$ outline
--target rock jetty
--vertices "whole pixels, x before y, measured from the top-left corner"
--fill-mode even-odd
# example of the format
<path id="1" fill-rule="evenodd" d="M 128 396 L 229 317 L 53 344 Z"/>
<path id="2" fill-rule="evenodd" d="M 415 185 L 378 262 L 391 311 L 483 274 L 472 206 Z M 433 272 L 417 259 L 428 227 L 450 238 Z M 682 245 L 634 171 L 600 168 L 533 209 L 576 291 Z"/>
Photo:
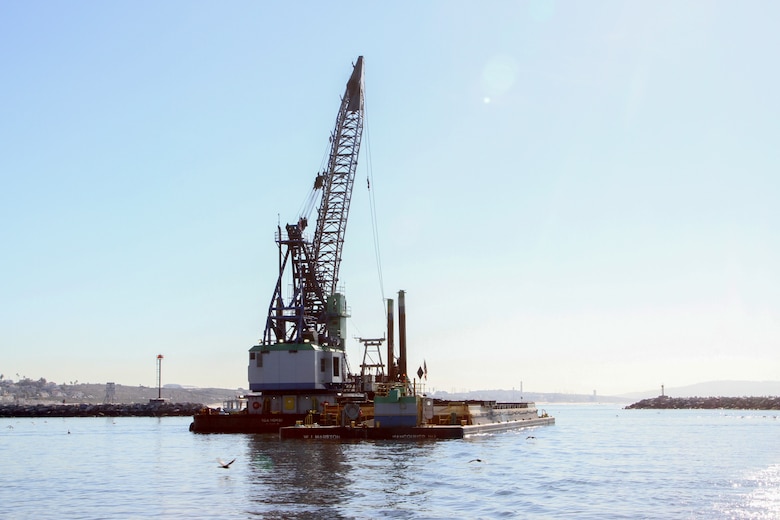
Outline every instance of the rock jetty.
<path id="1" fill-rule="evenodd" d="M 780 397 L 698 397 L 674 398 L 667 396 L 660 396 L 654 398 L 642 400 L 627 406 L 626 409 L 732 409 L 755 410 L 780 410 Z"/>
<path id="2" fill-rule="evenodd" d="M 98 417 L 102 416 L 117 417 L 142 416 L 154 417 L 169 416 L 191 416 L 206 407 L 199 403 L 182 403 L 157 402 L 153 403 L 119 404 L 38 404 L 32 405 L 10 404 L 0 405 L 0 417 Z"/>

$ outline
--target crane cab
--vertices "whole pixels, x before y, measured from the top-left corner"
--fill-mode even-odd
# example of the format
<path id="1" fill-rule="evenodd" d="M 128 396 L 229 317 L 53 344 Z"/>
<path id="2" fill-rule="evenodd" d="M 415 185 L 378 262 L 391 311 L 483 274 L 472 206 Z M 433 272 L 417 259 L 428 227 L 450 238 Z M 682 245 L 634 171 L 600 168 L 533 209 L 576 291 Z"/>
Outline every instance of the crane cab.
<path id="1" fill-rule="evenodd" d="M 251 391 L 310 390 L 328 390 L 341 386 L 346 380 L 346 363 L 344 351 L 306 341 L 302 343 L 278 343 L 253 346 L 249 352 L 248 380 Z"/>

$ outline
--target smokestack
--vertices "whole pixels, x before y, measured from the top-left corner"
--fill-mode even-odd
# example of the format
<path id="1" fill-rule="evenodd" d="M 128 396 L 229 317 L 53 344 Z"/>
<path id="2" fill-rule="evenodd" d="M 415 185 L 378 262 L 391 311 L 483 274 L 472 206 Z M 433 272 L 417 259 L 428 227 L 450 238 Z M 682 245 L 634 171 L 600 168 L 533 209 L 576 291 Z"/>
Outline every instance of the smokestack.
<path id="1" fill-rule="evenodd" d="M 405 291 L 401 290 L 398 294 L 399 324 L 399 373 L 405 382 L 407 379 L 407 368 L 406 345 L 406 324 L 405 301 Z"/>
<path id="2" fill-rule="evenodd" d="M 387 348 L 387 382 L 391 383 L 395 381 L 395 368 L 394 345 L 394 322 L 393 307 L 394 301 L 391 299 L 387 299 L 387 335 L 388 339 Z"/>

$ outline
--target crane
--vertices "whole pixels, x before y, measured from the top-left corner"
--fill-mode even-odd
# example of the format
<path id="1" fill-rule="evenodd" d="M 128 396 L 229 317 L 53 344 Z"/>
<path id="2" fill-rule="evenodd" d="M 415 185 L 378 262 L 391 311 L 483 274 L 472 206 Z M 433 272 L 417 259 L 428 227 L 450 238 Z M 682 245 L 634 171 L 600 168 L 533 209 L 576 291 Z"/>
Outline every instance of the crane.
<path id="1" fill-rule="evenodd" d="M 346 300 L 338 291 L 339 272 L 351 197 L 362 135 L 364 114 L 363 69 L 363 57 L 359 56 L 355 63 L 339 108 L 334 129 L 330 137 L 330 151 L 326 169 L 316 174 L 312 191 L 321 195 L 313 239 L 309 240 L 305 232 L 309 216 L 301 215 L 297 222 L 277 228 L 276 237 L 279 259 L 279 273 L 269 308 L 263 338 L 263 344 L 281 343 L 292 344 L 308 343 L 324 345 L 344 351 L 345 323 L 347 315 Z M 291 294 L 287 298 L 283 292 L 289 284 Z"/>

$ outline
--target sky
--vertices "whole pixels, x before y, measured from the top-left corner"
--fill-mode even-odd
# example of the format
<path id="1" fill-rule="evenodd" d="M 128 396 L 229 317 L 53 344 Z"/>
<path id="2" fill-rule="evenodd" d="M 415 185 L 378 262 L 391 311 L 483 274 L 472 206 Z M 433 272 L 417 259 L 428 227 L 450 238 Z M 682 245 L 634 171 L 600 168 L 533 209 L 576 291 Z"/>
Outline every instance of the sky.
<path id="1" fill-rule="evenodd" d="M 527 391 L 616 394 L 716 380 L 780 380 L 780 208 L 780 70 L 777 66 L 779 3 L 768 1 L 559 2 L 554 1 L 308 2 L 0 2 L 0 372 L 4 377 L 155 386 L 157 354 L 163 354 L 162 383 L 246 389 L 248 349 L 260 339 L 277 275 L 276 225 L 295 221 L 325 156 L 343 89 L 358 56 L 365 56 L 366 123 L 340 274 L 351 312 L 349 337 L 382 337 L 386 299 L 406 290 L 409 367 L 428 365 L 426 389 L 453 391 L 522 388 Z M 350 338 L 351 368 L 358 371 L 363 347 Z"/>

